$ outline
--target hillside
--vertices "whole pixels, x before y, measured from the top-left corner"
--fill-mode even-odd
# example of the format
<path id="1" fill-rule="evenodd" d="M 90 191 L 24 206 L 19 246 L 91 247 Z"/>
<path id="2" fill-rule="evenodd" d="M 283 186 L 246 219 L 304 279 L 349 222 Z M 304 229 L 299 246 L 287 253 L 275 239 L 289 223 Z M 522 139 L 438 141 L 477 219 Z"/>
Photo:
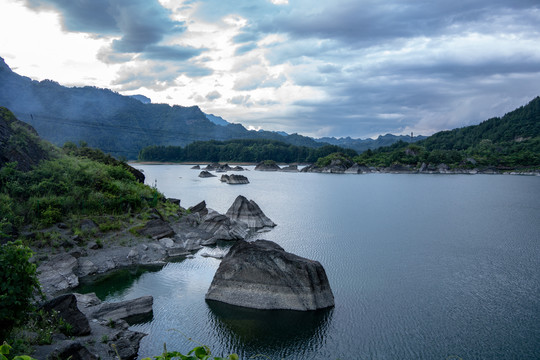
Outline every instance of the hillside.
<path id="1" fill-rule="evenodd" d="M 143 147 L 153 145 L 169 145 L 184 146 L 195 141 L 241 139 L 251 138 L 280 140 L 288 143 L 316 148 L 325 145 L 310 138 L 294 134 L 284 137 L 276 133 L 267 131 L 249 131 L 240 124 L 215 125 L 198 106 L 187 107 L 145 103 L 134 97 L 123 96 L 110 90 L 91 87 L 65 87 L 51 80 L 35 81 L 17 74 L 0 57 L 0 105 L 8 108 L 21 120 L 33 126 L 41 137 L 57 145 L 61 145 L 68 141 L 78 143 L 82 141 L 93 147 L 99 148 L 116 156 L 134 159 Z"/>
<path id="2" fill-rule="evenodd" d="M 453 168 L 460 167 L 470 168 L 479 166 L 496 168 L 500 170 L 519 168 L 533 168 L 540 167 L 540 97 L 537 97 L 526 105 L 506 114 L 502 117 L 498 117 L 486 120 L 480 124 L 452 130 L 439 132 L 414 144 L 400 142 L 391 146 L 365 152 L 355 159 L 360 164 L 375 166 L 387 166 L 399 164 L 420 167 L 422 163 L 435 165 L 443 163 Z"/>
<path id="3" fill-rule="evenodd" d="M 414 136 L 385 134 L 387 135 L 381 135 L 376 139 L 355 139 L 348 137 L 343 138 L 325 137 L 314 140 L 355 150 L 360 153 L 370 149 L 371 150 L 386 146 L 389 146 L 399 141 L 410 143 L 416 142 L 424 139 L 427 137 L 420 135 Z"/>
<path id="4" fill-rule="evenodd" d="M 317 148 L 312 148 L 305 146 L 298 146 L 286 143 L 282 141 L 259 139 L 256 140 L 250 139 L 239 140 L 194 142 L 184 147 L 170 146 L 152 146 L 143 148 L 139 154 L 138 160 L 143 161 L 184 162 L 248 162 L 257 163 L 266 160 L 272 160 L 277 162 L 288 163 L 298 162 L 303 163 L 316 161 L 319 157 L 323 157 L 335 152 L 342 152 L 354 157 L 357 153 L 354 150 L 341 148 L 334 145 L 327 145 Z"/>

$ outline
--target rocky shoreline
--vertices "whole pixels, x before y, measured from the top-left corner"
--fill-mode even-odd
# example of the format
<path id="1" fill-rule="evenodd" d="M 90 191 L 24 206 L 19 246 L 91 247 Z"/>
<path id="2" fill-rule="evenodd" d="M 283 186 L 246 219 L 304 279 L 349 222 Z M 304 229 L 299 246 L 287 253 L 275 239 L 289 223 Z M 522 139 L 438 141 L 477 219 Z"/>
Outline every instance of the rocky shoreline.
<path id="1" fill-rule="evenodd" d="M 239 196 L 224 215 L 207 207 L 204 201 L 187 209 L 180 207 L 179 201 L 172 199 L 167 200 L 178 205 L 178 216 L 166 218 L 156 210 L 151 219 L 134 233 L 124 231 L 121 235 L 122 241 L 82 242 L 79 236 L 72 233 L 64 223 L 56 224 L 53 228 L 66 239 L 58 254 L 50 256 L 51 249 L 46 248 L 36 249 L 35 261 L 39 262 L 38 277 L 47 300 L 43 307 L 51 302 L 60 304 L 59 309 L 70 308 L 70 314 L 75 314 L 74 326 L 88 321 L 90 327 L 69 339 L 60 334 L 54 336 L 52 345 L 38 346 L 34 355 L 39 359 L 59 358 L 98 359 L 117 359 L 117 352 L 123 360 L 136 358 L 140 341 L 145 335 L 128 330 L 128 322 L 135 317 L 151 314 L 152 298 L 146 297 L 123 303 L 103 303 L 93 294 L 70 294 L 83 280 L 93 279 L 119 269 L 140 266 L 163 266 L 170 261 L 191 256 L 203 247 L 215 245 L 219 240 L 244 240 L 257 231 L 276 226 L 253 201 L 248 201 L 244 196 Z M 89 219 L 84 221 L 88 228 L 96 230 L 98 226 Z M 66 315 L 68 323 L 72 317 Z M 59 310 L 57 305 L 53 310 Z"/>

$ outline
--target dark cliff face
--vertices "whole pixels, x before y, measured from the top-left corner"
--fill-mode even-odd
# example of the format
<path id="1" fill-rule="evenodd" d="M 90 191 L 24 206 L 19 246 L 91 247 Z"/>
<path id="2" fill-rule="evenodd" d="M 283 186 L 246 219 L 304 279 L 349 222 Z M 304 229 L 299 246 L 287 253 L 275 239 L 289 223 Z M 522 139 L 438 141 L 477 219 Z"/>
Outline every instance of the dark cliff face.
<path id="1" fill-rule="evenodd" d="M 23 171 L 28 171 L 42 160 L 50 158 L 50 153 L 45 149 L 43 144 L 39 138 L 36 131 L 29 125 L 16 119 L 12 112 L 3 107 L 0 107 L 0 168 L 4 166 L 6 163 L 17 162 L 17 169 Z"/>

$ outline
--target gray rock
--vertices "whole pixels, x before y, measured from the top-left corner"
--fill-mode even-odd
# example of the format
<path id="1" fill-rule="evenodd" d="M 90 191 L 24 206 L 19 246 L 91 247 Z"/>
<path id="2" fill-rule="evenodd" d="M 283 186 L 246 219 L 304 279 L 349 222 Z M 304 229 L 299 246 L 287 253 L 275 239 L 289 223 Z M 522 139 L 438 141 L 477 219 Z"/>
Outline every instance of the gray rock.
<path id="1" fill-rule="evenodd" d="M 249 182 L 248 178 L 242 175 L 230 174 L 232 175 L 222 175 L 221 179 L 220 180 L 228 184 L 234 184 L 232 185 L 239 184 L 249 184 Z"/>
<path id="2" fill-rule="evenodd" d="M 239 195 L 229 209 L 226 214 L 229 218 L 246 224 L 248 228 L 256 230 L 266 227 L 273 227 L 277 225 L 265 215 L 257 204 L 252 200 L 248 200 L 243 195 Z"/>
<path id="3" fill-rule="evenodd" d="M 80 223 L 80 227 L 82 231 L 91 231 L 98 228 L 98 226 L 90 219 L 82 219 Z"/>
<path id="4" fill-rule="evenodd" d="M 289 165 L 280 169 L 282 170 L 280 171 L 287 172 L 298 172 L 298 166 L 296 165 Z"/>
<path id="5" fill-rule="evenodd" d="M 174 236 L 174 231 L 169 224 L 163 220 L 159 219 L 154 219 L 147 222 L 146 224 L 142 229 L 138 230 L 139 234 L 152 237 L 152 238 L 157 240 L 162 238 Z"/>
<path id="6" fill-rule="evenodd" d="M 120 359 L 125 360 L 132 360 L 137 359 L 139 348 L 140 342 L 142 338 L 147 335 L 142 333 L 125 330 L 118 333 L 109 340 L 114 344 L 116 349 L 115 353 L 118 352 Z"/>
<path id="7" fill-rule="evenodd" d="M 201 171 L 199 175 L 198 176 L 198 177 L 203 178 L 217 177 L 215 176 L 217 175 L 212 174 L 209 172 L 205 170 Z"/>
<path id="8" fill-rule="evenodd" d="M 99 249 L 99 245 L 94 241 L 92 241 L 88 243 L 87 247 L 90 249 L 95 250 Z"/>
<path id="9" fill-rule="evenodd" d="M 282 169 L 273 161 L 262 161 L 258 163 L 254 169 L 254 170 L 261 171 L 279 171 Z"/>
<path id="10" fill-rule="evenodd" d="M 99 357 L 93 354 L 83 345 L 79 341 L 71 340 L 64 340 L 54 344 L 42 347 L 38 347 L 37 352 L 31 356 L 41 359 L 45 359 L 49 360 L 58 359 L 85 360 L 97 360 Z"/>
<path id="11" fill-rule="evenodd" d="M 231 167 L 231 171 L 243 171 L 246 170 L 242 167 L 240 166 L 236 166 L 232 168 Z"/>
<path id="12" fill-rule="evenodd" d="M 180 206 L 181 201 L 180 199 L 172 198 L 167 198 L 167 202 L 172 203 L 172 204 Z"/>
<path id="13" fill-rule="evenodd" d="M 369 168 L 365 166 L 360 165 L 356 163 L 352 165 L 352 166 L 345 170 L 345 173 L 348 174 L 364 174 L 369 173 L 371 172 Z"/>
<path id="14" fill-rule="evenodd" d="M 136 259 L 139 255 L 138 251 L 135 249 L 131 249 L 128 254 L 127 257 L 129 259 Z"/>
<path id="15" fill-rule="evenodd" d="M 98 267 L 90 260 L 81 258 L 79 261 L 79 265 L 78 270 L 77 272 L 80 277 L 82 277 L 95 274 L 98 270 Z"/>
<path id="16" fill-rule="evenodd" d="M 70 335 L 81 336 L 90 334 L 91 330 L 88 320 L 85 315 L 81 312 L 77 306 L 77 297 L 73 294 L 64 294 L 50 300 L 42 305 L 42 309 L 49 313 L 56 311 L 65 322 L 71 326 L 71 331 Z"/>
<path id="17" fill-rule="evenodd" d="M 190 168 L 193 169 L 199 170 L 200 169 L 200 165 L 195 165 Z"/>
<path id="18" fill-rule="evenodd" d="M 197 213 L 202 217 L 209 213 L 204 200 L 194 206 L 188 208 L 188 211 L 192 213 L 192 214 Z"/>
<path id="19" fill-rule="evenodd" d="M 136 299 L 113 303 L 103 303 L 97 306 L 97 309 L 93 311 L 91 318 L 100 319 L 108 321 L 124 320 L 128 322 L 132 321 L 136 321 L 141 318 L 143 318 L 152 314 L 153 296 L 145 296 Z"/>
<path id="20" fill-rule="evenodd" d="M 236 240 L 245 239 L 249 232 L 247 226 L 243 223 L 238 222 L 225 215 L 220 214 L 213 210 L 212 210 L 203 218 L 203 222 L 199 225 L 199 229 L 211 234 L 213 234 L 211 238 L 202 242 L 203 245 L 211 245 L 215 244 L 217 240 Z"/>
<path id="21" fill-rule="evenodd" d="M 38 269 L 38 278 L 44 292 L 48 294 L 52 294 L 64 290 L 77 286 L 79 284 L 79 280 L 77 276 L 74 272 L 78 266 L 78 262 L 76 258 L 68 254 L 60 254 L 53 257 L 48 261 L 41 264 Z"/>
<path id="22" fill-rule="evenodd" d="M 175 246 L 175 245 L 174 241 L 170 238 L 163 238 L 159 240 L 160 244 L 164 246 L 166 248 L 171 248 Z"/>
<path id="23" fill-rule="evenodd" d="M 303 258 L 287 252 L 277 244 L 264 240 L 258 240 L 254 242 L 240 241 L 233 245 L 228 253 L 223 259 L 215 275 L 205 298 L 234 305 L 259 309 L 285 309 L 306 311 L 320 309 L 334 306 L 334 298 L 324 269 L 319 262 Z"/>

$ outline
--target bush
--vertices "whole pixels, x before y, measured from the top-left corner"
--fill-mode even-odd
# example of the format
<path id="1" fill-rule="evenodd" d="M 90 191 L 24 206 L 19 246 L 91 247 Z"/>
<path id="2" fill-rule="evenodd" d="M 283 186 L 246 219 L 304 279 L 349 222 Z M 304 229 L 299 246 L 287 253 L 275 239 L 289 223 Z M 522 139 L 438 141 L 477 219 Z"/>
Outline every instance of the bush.
<path id="1" fill-rule="evenodd" d="M 21 241 L 6 243 L 0 247 L 0 267 L 2 270 L 0 273 L 0 338 L 5 338 L 14 326 L 26 320 L 28 311 L 32 310 L 32 301 L 36 294 L 40 294 L 41 292 L 36 274 L 36 265 L 29 262 L 33 252 L 27 247 L 22 245 Z"/>

